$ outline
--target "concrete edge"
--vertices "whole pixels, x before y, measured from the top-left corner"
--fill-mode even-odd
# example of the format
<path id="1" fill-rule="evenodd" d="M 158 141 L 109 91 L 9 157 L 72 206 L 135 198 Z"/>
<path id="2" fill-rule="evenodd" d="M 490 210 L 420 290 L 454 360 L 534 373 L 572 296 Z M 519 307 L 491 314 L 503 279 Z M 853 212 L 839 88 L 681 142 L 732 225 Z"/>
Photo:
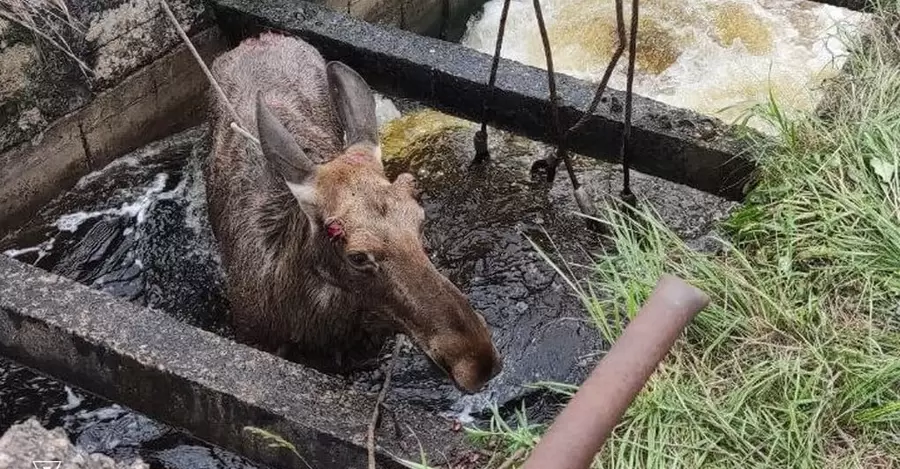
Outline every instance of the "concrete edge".
<path id="1" fill-rule="evenodd" d="M 156 140 L 200 123 L 206 116 L 205 93 L 209 83 L 185 46 L 181 45 L 124 79 L 120 84 L 97 95 L 89 104 L 57 120 L 37 137 L 0 155 L 0 167 L 5 168 L 0 178 L 0 237 L 15 229 L 21 220 L 28 217 L 55 196 L 74 185 L 80 177 L 107 164 L 115 158 Z M 192 41 L 205 59 L 210 60 L 225 49 L 225 42 L 218 29 L 214 26 L 193 36 Z"/>
<path id="2" fill-rule="evenodd" d="M 420 101 L 439 110 L 467 119 L 481 121 L 484 103 L 490 95 L 487 83 L 492 57 L 458 44 L 367 23 L 330 10 L 324 6 L 290 0 L 259 2 L 248 0 L 209 0 L 220 26 L 232 42 L 267 29 L 279 30 L 299 36 L 319 49 L 327 59 L 343 61 L 358 71 L 377 91 Z M 718 120 L 636 95 L 633 99 L 633 168 L 639 171 L 733 200 L 742 200 L 746 183 L 750 182 L 755 165 L 740 153 L 747 147 L 736 130 Z M 550 111 L 545 71 L 503 58 L 500 63 L 496 89 L 489 110 L 489 120 L 492 125 L 552 144 L 555 139 L 548 118 Z M 596 112 L 570 142 L 571 148 L 580 154 L 617 162 L 624 116 L 624 93 L 610 89 Z M 557 73 L 561 120 L 564 126 L 569 126 L 582 116 L 595 91 L 596 84 Z"/>
<path id="3" fill-rule="evenodd" d="M 350 390 L 339 380 L 185 324 L 165 314 L 134 305 L 75 282 L 0 255 L 0 354 L 163 422 L 182 429 L 196 437 L 275 468 L 308 467 L 287 450 L 268 448 L 267 442 L 242 431 L 245 426 L 258 426 L 281 436 L 293 443 L 306 462 L 315 469 L 366 468 L 366 432 L 376 397 Z M 417 461 L 420 448 L 433 458 L 452 454 L 464 447 L 459 434 L 450 432 L 450 424 L 431 413 L 395 406 L 390 418 L 403 432 L 397 439 L 386 422 L 378 432 L 378 467 L 403 468 L 390 454 Z"/>
<path id="4" fill-rule="evenodd" d="M 872 0 L 810 0 L 816 3 L 826 4 L 857 11 L 868 12 L 874 11 L 873 3 Z"/>

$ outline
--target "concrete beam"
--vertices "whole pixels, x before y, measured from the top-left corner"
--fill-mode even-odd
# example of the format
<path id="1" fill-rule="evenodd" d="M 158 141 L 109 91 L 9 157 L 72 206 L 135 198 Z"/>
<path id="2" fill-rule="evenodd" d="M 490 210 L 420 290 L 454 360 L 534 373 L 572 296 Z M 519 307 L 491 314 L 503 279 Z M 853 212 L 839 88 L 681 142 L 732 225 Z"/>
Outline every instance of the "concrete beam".
<path id="1" fill-rule="evenodd" d="M 205 118 L 205 93 L 208 87 L 207 80 L 186 47 L 182 45 L 126 78 L 114 87 L 96 96 L 89 104 L 51 124 L 39 137 L 0 154 L 0 238 L 17 226 L 19 222 L 30 217 L 37 209 L 91 171 L 101 168 L 117 157 L 158 139 L 198 124 Z M 194 35 L 192 40 L 203 57 L 210 61 L 224 49 L 225 43 L 216 27 Z"/>
<path id="2" fill-rule="evenodd" d="M 817 3 L 822 3 L 845 8 L 858 11 L 870 12 L 874 10 L 872 0 L 811 0 Z"/>
<path id="3" fill-rule="evenodd" d="M 415 99 L 439 110 L 467 119 L 480 121 L 485 101 L 489 94 L 487 83 L 492 57 L 461 45 L 367 23 L 335 12 L 322 6 L 293 0 L 212 0 L 214 13 L 223 30 L 234 42 L 265 29 L 281 30 L 299 36 L 319 49 L 326 58 L 343 61 L 358 71 L 376 89 L 386 94 Z M 730 128 L 720 121 L 639 96 L 633 96 L 633 167 L 639 171 L 734 200 L 743 199 L 743 187 L 755 166 L 738 154 L 745 147 Z M 546 71 L 504 59 L 500 63 L 495 97 L 491 104 L 490 124 L 542 141 L 553 142 Z M 610 90 L 596 112 L 570 142 L 573 151 L 609 161 L 617 161 L 624 115 L 624 93 Z M 581 116 L 594 94 L 595 84 L 557 73 L 562 125 L 571 125 Z"/>
<path id="4" fill-rule="evenodd" d="M 349 390 L 341 381 L 183 323 L 163 313 L 140 307 L 64 278 L 0 255 L 0 354 L 188 432 L 197 437 L 275 468 L 308 468 L 287 450 L 269 448 L 266 442 L 244 432 L 244 426 L 259 426 L 291 441 L 309 465 L 319 469 L 365 468 L 366 462 L 365 435 L 376 397 Z M 378 432 L 378 467 L 401 468 L 389 454 L 417 461 L 420 448 L 436 458 L 451 457 L 461 444 L 459 434 L 450 432 L 448 423 L 435 415 L 395 405 Z M 403 435 L 397 439 L 392 433 L 392 419 Z"/>

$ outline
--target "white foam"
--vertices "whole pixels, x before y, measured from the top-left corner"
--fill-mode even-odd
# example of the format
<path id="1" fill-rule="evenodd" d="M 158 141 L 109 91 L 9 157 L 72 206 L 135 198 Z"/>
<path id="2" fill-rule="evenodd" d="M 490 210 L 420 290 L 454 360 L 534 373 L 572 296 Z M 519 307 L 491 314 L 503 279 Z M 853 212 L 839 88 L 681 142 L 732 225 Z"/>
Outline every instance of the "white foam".
<path id="1" fill-rule="evenodd" d="M 108 171 L 115 168 L 123 166 L 132 167 L 136 167 L 140 165 L 143 154 L 137 153 L 117 158 L 102 168 L 91 172 L 81 178 L 74 187 L 81 188 L 101 177 Z"/>
<path id="2" fill-rule="evenodd" d="M 31 247 L 20 249 L 10 249 L 3 252 L 3 254 L 9 257 L 16 257 L 33 252 L 41 251 L 41 246 L 34 246 L 36 247 Z"/>
<path id="3" fill-rule="evenodd" d="M 456 420 L 465 425 L 474 422 L 473 414 L 478 414 L 497 405 L 497 393 L 493 388 L 497 387 L 501 384 L 493 381 L 487 389 L 477 393 L 468 395 L 464 395 L 452 404 L 449 410 L 442 412 L 440 415 L 446 418 Z"/>
<path id="4" fill-rule="evenodd" d="M 14 258 L 33 252 L 37 252 L 38 254 L 37 262 L 46 257 L 53 248 L 55 240 L 55 238 L 51 238 L 36 246 L 18 249 L 10 249 L 3 252 L 3 255 Z"/>
<path id="5" fill-rule="evenodd" d="M 69 386 L 65 386 L 65 390 L 67 395 L 67 403 L 60 407 L 60 409 L 66 411 L 74 409 L 80 406 L 83 402 L 84 398 L 75 394 Z"/>
<path id="6" fill-rule="evenodd" d="M 106 216 L 118 216 L 135 218 L 138 225 L 145 221 L 146 212 L 160 196 L 165 197 L 167 193 L 162 193 L 169 176 L 165 173 L 158 173 L 149 187 L 133 201 L 124 203 L 118 207 L 89 212 L 77 212 L 64 215 L 57 219 L 54 225 L 59 231 L 75 232 L 83 222 L 91 219 Z"/>
<path id="7" fill-rule="evenodd" d="M 634 88 L 637 93 L 673 105 L 731 121 L 752 105 L 766 102 L 770 89 L 784 108 L 794 111 L 813 111 L 822 97 L 821 82 L 839 70 L 846 58 L 846 48 L 840 36 L 844 31 L 852 37 L 855 29 L 863 25 L 865 15 L 845 9 L 803 0 L 698 0 L 691 2 L 667 0 L 648 0 L 641 3 L 641 18 L 665 33 L 654 36 L 646 27 L 639 31 L 638 44 L 651 44 L 655 50 L 666 50 L 666 40 L 676 43 L 677 59 L 658 73 L 643 71 L 635 74 Z M 555 70 L 595 82 L 601 77 L 610 57 L 615 23 L 614 1 L 598 2 L 594 0 L 545 0 L 542 5 L 551 40 Z M 531 2 L 512 1 L 502 48 L 503 57 L 544 68 L 545 60 Z M 485 5 L 482 15 L 471 20 L 462 43 L 483 52 L 493 55 L 503 0 L 491 0 Z M 611 77 L 610 87 L 625 90 L 627 49 Z M 738 36 L 730 42 L 721 40 L 723 20 Z M 758 25 L 756 37 L 749 33 L 748 25 Z M 626 4 L 625 11 L 626 30 L 630 8 Z M 740 37 L 751 39 L 751 44 L 745 44 Z"/>
<path id="8" fill-rule="evenodd" d="M 394 104 L 392 100 L 378 93 L 374 93 L 376 106 L 376 117 L 378 125 L 382 126 L 386 123 L 398 118 L 401 117 L 401 113 Z"/>

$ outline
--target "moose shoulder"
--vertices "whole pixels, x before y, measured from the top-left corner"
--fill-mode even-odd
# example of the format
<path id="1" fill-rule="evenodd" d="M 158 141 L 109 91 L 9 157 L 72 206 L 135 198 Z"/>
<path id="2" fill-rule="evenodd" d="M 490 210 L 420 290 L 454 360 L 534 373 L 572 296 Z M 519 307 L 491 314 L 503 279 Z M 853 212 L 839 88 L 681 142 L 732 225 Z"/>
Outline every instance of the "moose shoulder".
<path id="1" fill-rule="evenodd" d="M 211 69 L 246 129 L 259 137 L 259 147 L 230 128 L 233 116 L 214 94 L 211 98 L 212 150 L 204 169 L 210 220 L 222 254 L 237 339 L 268 352 L 288 356 L 327 371 L 350 369 L 375 353 L 392 333 L 405 332 L 463 390 L 475 392 L 500 371 L 501 362 L 485 322 L 455 285 L 437 271 L 424 250 L 422 228 L 425 213 L 417 201 L 414 176 L 404 173 L 391 182 L 384 175 L 379 146 L 374 97 L 365 80 L 341 62 L 326 63 L 315 48 L 297 38 L 267 32 L 247 40 L 214 61 Z"/>

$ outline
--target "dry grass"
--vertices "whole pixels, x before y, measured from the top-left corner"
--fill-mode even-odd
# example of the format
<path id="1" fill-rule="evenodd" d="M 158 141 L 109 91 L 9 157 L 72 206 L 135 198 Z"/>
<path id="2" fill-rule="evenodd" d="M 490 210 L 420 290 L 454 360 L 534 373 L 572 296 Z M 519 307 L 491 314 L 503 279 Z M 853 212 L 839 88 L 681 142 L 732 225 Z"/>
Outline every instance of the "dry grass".
<path id="1" fill-rule="evenodd" d="M 0 0 L 0 17 L 25 29 L 64 54 L 78 65 L 81 72 L 87 76 L 91 76 L 91 69 L 74 50 L 70 43 L 66 33 L 69 32 L 80 38 L 86 33 L 84 27 L 71 15 L 68 7 L 64 0 Z"/>

